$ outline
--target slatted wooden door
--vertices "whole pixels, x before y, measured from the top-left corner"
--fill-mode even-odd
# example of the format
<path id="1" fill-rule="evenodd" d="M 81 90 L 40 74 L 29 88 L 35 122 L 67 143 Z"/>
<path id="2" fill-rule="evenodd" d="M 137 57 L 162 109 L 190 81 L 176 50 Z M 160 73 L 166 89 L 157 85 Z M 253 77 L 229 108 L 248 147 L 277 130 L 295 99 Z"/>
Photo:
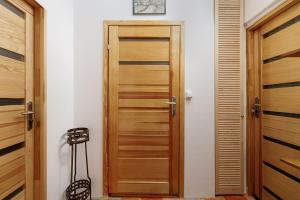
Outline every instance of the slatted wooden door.
<path id="1" fill-rule="evenodd" d="M 178 195 L 179 189 L 179 129 L 180 101 L 179 97 L 181 26 L 109 26 L 109 114 L 109 191 L 109 195 Z"/>
<path id="2" fill-rule="evenodd" d="M 291 8 L 269 22 L 260 29 L 261 38 L 262 60 L 261 58 L 262 68 L 262 89 L 262 148 L 262 200 L 268 200 L 279 199 L 300 200 L 300 3 L 298 3 Z"/>
<path id="3" fill-rule="evenodd" d="M 242 29 L 243 17 L 242 13 L 243 5 L 243 1 L 239 0 L 215 0 L 215 9 L 216 21 L 215 25 L 216 35 L 216 53 L 215 57 L 216 73 L 216 144 L 216 194 L 220 195 L 229 194 L 244 194 L 243 173 L 243 136 L 242 132 L 243 126 L 243 119 L 242 78 Z"/>
<path id="4" fill-rule="evenodd" d="M 28 102 L 33 102 L 33 23 L 32 8 L 21 0 L 1 0 L 0 3 L 0 199 L 10 199 L 19 200 L 24 199 L 29 200 L 33 200 L 33 129 L 30 128 L 31 122 L 27 123 L 27 117 L 24 116 Z"/>

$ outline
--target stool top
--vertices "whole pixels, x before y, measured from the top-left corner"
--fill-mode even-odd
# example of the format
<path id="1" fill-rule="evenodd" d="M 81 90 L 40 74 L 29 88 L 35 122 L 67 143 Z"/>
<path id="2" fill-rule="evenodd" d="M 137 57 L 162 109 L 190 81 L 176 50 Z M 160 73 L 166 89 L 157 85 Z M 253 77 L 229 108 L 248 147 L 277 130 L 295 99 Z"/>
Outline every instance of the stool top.
<path id="1" fill-rule="evenodd" d="M 77 128 L 69 129 L 67 132 L 68 137 L 67 141 L 69 145 L 78 144 L 83 143 L 89 141 L 89 129 L 87 128 L 80 127 L 82 128 Z"/>

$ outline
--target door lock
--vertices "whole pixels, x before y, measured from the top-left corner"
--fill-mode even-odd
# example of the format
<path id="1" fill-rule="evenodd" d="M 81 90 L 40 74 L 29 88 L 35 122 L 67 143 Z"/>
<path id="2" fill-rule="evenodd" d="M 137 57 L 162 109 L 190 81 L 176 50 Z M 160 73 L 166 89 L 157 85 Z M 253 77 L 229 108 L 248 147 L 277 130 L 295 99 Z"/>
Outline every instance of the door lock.
<path id="1" fill-rule="evenodd" d="M 31 129 L 33 128 L 34 116 L 35 112 L 33 110 L 33 104 L 32 102 L 28 102 L 27 105 L 27 111 L 20 114 L 23 115 L 25 118 L 26 116 L 27 126 L 27 131 L 33 130 Z"/>
<path id="2" fill-rule="evenodd" d="M 252 112 L 255 117 L 258 118 L 260 117 L 261 109 L 260 99 L 257 97 L 255 98 L 255 102 L 253 106 L 252 107 Z"/>
<path id="3" fill-rule="evenodd" d="M 177 97 L 173 96 L 171 102 L 163 102 L 170 105 L 171 105 L 171 110 L 173 118 L 176 114 L 176 104 L 177 106 L 176 98 Z"/>

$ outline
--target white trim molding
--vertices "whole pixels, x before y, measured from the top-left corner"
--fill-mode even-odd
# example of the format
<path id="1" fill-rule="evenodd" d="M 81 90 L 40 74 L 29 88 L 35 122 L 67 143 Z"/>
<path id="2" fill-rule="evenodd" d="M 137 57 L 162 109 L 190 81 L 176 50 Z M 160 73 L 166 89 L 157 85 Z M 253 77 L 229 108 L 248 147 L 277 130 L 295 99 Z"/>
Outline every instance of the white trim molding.
<path id="1" fill-rule="evenodd" d="M 253 17 L 244 23 L 245 28 L 248 28 L 254 24 L 260 19 L 264 16 L 266 15 L 275 8 L 286 1 L 287 0 L 274 0 L 272 3 L 263 9 L 257 14 Z"/>

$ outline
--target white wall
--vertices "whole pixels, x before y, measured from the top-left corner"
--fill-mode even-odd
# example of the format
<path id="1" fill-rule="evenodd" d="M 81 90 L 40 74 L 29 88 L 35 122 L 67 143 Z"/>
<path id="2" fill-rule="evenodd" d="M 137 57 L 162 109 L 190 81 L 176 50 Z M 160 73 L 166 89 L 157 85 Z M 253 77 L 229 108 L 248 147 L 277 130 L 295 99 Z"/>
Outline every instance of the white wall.
<path id="1" fill-rule="evenodd" d="M 64 144 L 63 134 L 65 133 L 67 129 L 73 127 L 74 111 L 74 95 L 73 74 L 74 69 L 73 48 L 73 0 L 37 0 L 47 11 L 47 34 L 46 32 L 47 40 L 47 110 L 48 135 L 47 138 L 47 156 L 48 160 L 47 173 L 48 179 L 47 184 L 48 193 L 47 195 L 49 200 L 59 200 L 63 199 L 63 194 L 69 182 L 69 172 L 70 154 L 68 145 Z"/>
<path id="2" fill-rule="evenodd" d="M 167 1 L 167 16 L 140 17 L 132 16 L 132 0 L 75 0 L 74 23 L 74 46 L 75 50 L 74 55 L 75 66 L 74 77 L 74 86 L 75 90 L 74 101 L 75 115 L 74 122 L 76 126 L 85 126 L 91 129 L 91 141 L 89 145 L 90 153 L 90 172 L 93 179 L 93 196 L 98 197 L 102 195 L 102 78 L 102 66 L 103 20 L 126 19 L 153 19 L 186 20 L 186 88 L 192 88 L 194 96 L 192 102 L 186 104 L 185 143 L 185 197 L 203 197 L 214 196 L 215 188 L 215 164 L 214 159 L 215 155 L 214 142 L 215 137 L 214 128 L 214 1 L 210 0 L 173 0 Z"/>
<path id="3" fill-rule="evenodd" d="M 261 17 L 265 14 L 284 1 L 285 0 L 244 0 L 245 2 L 245 22 L 246 24 L 250 24 L 254 22 L 256 20 Z"/>

